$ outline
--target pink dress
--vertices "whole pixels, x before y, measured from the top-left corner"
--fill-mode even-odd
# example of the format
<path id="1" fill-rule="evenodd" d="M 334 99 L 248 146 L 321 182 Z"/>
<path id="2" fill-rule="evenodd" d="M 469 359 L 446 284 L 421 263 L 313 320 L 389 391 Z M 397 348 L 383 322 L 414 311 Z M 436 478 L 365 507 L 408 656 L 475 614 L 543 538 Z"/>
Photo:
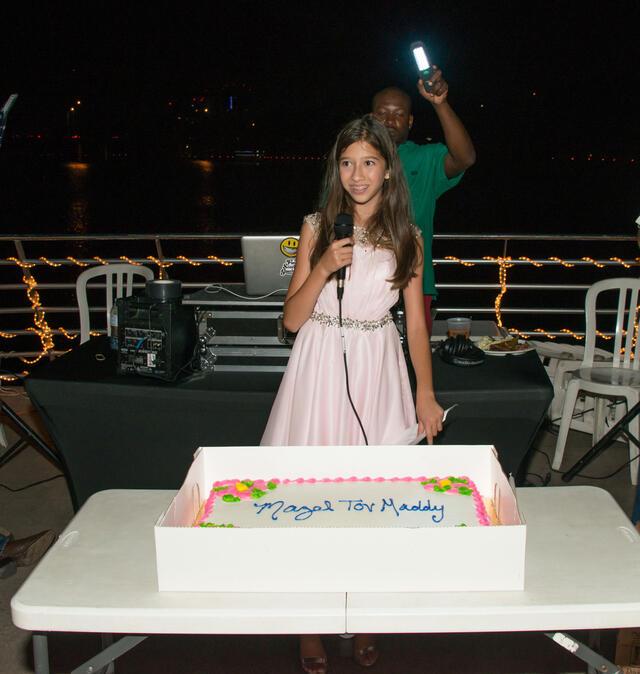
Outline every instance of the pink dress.
<path id="1" fill-rule="evenodd" d="M 343 322 L 351 396 L 366 432 L 370 445 L 409 444 L 418 441 L 415 409 L 407 369 L 397 329 L 389 313 L 400 295 L 388 282 L 395 270 L 395 256 L 391 251 L 373 247 L 366 241 L 366 231 L 356 227 L 352 266 L 347 271 L 343 301 Z M 299 330 L 260 445 L 276 446 L 297 445 L 363 445 L 364 438 L 347 396 L 340 329 L 338 325 L 338 306 L 336 280 L 331 280 L 326 284 L 318 298 L 313 314 Z M 317 213 L 304 219 L 316 229 L 319 221 Z"/>

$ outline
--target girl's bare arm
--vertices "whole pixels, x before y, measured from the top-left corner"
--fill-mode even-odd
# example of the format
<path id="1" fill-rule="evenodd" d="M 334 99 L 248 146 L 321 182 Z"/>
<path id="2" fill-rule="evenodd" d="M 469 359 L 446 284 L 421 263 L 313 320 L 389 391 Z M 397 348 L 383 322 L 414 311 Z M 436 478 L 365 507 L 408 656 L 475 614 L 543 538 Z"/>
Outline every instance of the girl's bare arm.
<path id="1" fill-rule="evenodd" d="M 436 400 L 433 385 L 430 343 L 426 325 L 422 284 L 422 263 L 420 262 L 415 269 L 416 275 L 411 280 L 403 292 L 410 357 L 416 376 L 417 385 L 416 392 L 416 413 L 420 432 L 424 432 L 430 445 L 438 432 L 442 430 L 442 421 L 443 411 Z M 422 238 L 419 243 L 422 249 Z"/>

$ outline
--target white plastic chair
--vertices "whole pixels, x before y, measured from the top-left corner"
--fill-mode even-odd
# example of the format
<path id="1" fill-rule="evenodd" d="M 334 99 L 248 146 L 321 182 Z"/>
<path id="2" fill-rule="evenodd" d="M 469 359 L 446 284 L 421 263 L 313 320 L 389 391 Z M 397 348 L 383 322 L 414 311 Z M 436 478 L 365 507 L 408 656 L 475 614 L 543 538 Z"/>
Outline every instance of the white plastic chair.
<path id="1" fill-rule="evenodd" d="M 133 291 L 133 282 L 134 276 L 139 276 L 147 280 L 153 280 L 154 276 L 153 271 L 147 267 L 128 264 L 109 264 L 87 269 L 78 276 L 76 283 L 76 292 L 80 318 L 80 344 L 88 341 L 90 334 L 90 315 L 87 294 L 87 281 L 104 275 L 106 287 L 106 322 L 107 334 L 110 334 L 110 327 L 109 316 L 115 298 L 130 296 Z"/>
<path id="2" fill-rule="evenodd" d="M 594 445 L 604 434 L 604 414 L 606 398 L 625 398 L 628 410 L 640 400 L 640 349 L 633 343 L 640 287 L 640 279 L 617 278 L 598 282 L 591 286 L 586 294 L 585 309 L 586 326 L 584 355 L 581 365 L 572 375 L 567 387 L 552 466 L 556 470 L 560 468 L 568 433 L 579 392 L 584 391 L 595 397 L 593 432 Z M 613 346 L 613 361 L 605 363 L 594 362 L 597 322 L 596 308 L 600 294 L 613 291 L 618 294 L 615 336 Z M 629 426 L 629 430 L 636 438 L 640 437 L 640 420 L 637 415 Z M 631 483 L 637 484 L 638 466 L 636 460 L 630 463 Z M 634 443 L 629 442 L 630 460 L 638 457 L 638 450 Z"/>
<path id="3" fill-rule="evenodd" d="M 547 413 L 548 418 L 555 424 L 561 419 L 567 386 L 573 372 L 579 368 L 584 356 L 584 345 L 555 343 L 551 341 L 543 341 L 529 340 L 528 344 L 535 348 L 545 368 L 554 389 L 554 397 Z M 593 416 L 594 400 L 592 396 L 587 395 L 577 398 L 570 429 L 593 434 Z M 603 349 L 594 348 L 594 361 L 603 362 L 611 362 L 614 354 Z M 617 406 L 613 408 L 615 421 L 624 414 Z M 625 441 L 620 435 L 619 440 Z"/>

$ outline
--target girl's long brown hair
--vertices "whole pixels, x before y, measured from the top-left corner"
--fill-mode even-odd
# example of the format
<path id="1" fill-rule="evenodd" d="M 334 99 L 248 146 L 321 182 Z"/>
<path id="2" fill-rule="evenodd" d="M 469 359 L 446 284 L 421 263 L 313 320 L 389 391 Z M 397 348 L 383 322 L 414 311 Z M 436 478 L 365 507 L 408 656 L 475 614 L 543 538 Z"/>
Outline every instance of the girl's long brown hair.
<path id="1" fill-rule="evenodd" d="M 385 160 L 389 178 L 384 181 L 379 208 L 367 223 L 368 237 L 372 245 L 387 248 L 394 252 L 396 260 L 396 271 L 390 281 L 394 288 L 404 288 L 415 275 L 414 269 L 422 261 L 419 247 L 411 220 L 411 210 L 408 190 L 404 174 L 394 142 L 383 125 L 370 114 L 346 124 L 340 132 L 327 158 L 322 193 L 324 204 L 321 208 L 321 220 L 311 258 L 311 266 L 315 266 L 334 238 L 334 223 L 338 213 L 353 213 L 354 203 L 341 184 L 339 170 L 340 157 L 348 146 L 356 142 L 363 141 L 369 143 Z"/>

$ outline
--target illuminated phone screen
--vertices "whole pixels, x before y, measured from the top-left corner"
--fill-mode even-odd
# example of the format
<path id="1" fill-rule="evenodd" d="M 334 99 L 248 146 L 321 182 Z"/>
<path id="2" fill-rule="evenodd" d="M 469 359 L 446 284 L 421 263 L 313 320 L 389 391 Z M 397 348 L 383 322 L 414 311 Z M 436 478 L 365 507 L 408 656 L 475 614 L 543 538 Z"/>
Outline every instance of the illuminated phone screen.
<path id="1" fill-rule="evenodd" d="M 429 67 L 429 62 L 424 49 L 422 46 L 413 49 L 413 53 L 418 69 L 421 71 L 427 70 Z"/>

